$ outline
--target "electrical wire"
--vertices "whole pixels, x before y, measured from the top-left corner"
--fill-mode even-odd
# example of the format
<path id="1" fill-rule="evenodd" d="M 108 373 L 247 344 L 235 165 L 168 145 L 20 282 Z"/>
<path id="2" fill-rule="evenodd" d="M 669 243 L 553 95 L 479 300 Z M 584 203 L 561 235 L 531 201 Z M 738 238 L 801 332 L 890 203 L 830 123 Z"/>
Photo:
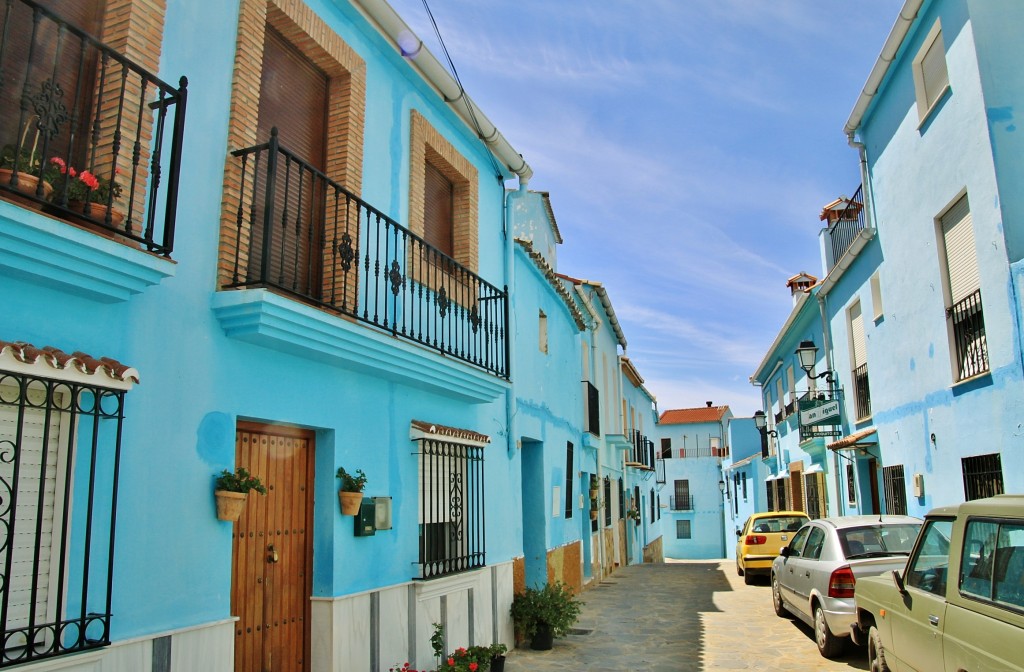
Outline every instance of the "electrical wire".
<path id="1" fill-rule="evenodd" d="M 439 30 L 438 26 L 426 0 L 421 1 L 443 52 L 449 68 L 459 88 L 459 98 L 446 101 L 451 103 L 460 98 L 464 99 L 467 109 L 479 138 L 486 143 L 480 125 L 473 108 L 473 104 L 469 101 L 455 66 Z M 498 180 L 503 183 L 503 175 L 489 147 L 486 152 L 490 163 Z"/>

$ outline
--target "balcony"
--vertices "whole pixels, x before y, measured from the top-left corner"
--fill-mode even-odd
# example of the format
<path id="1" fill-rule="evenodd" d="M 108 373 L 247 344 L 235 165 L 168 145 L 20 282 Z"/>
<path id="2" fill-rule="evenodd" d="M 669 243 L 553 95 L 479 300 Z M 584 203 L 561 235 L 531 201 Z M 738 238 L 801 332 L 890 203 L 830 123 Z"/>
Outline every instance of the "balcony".
<path id="1" fill-rule="evenodd" d="M 858 235 L 866 227 L 865 213 L 863 199 L 863 187 L 859 185 L 853 197 L 845 201 L 845 205 L 841 209 L 827 210 L 823 215 L 828 221 L 826 253 L 828 254 L 828 268 L 829 272 L 838 263 L 853 244 Z"/>
<path id="2" fill-rule="evenodd" d="M 173 246 L 186 101 L 186 80 L 182 77 L 177 88 L 169 85 L 62 16 L 27 0 L 10 0 L 0 14 L 0 157 L 0 194 L 5 199 L 167 258 Z M 70 3 L 60 5 L 62 12 L 74 10 Z"/>
<path id="3" fill-rule="evenodd" d="M 632 432 L 632 445 L 629 454 L 626 459 L 626 466 L 642 469 L 648 471 L 655 471 L 655 446 L 653 441 L 648 438 L 639 431 L 634 429 Z"/>
<path id="4" fill-rule="evenodd" d="M 690 511 L 694 510 L 694 501 L 692 495 L 686 494 L 688 495 L 674 495 L 669 497 L 669 508 L 673 511 Z"/>
<path id="5" fill-rule="evenodd" d="M 678 458 L 682 459 L 705 458 L 711 457 L 714 458 L 720 458 L 728 455 L 728 447 L 709 446 L 707 447 L 687 448 L 679 449 Z"/>
<path id="6" fill-rule="evenodd" d="M 503 378 L 508 379 L 508 294 L 475 274 L 280 145 L 275 129 L 267 143 L 233 152 L 241 167 L 240 202 L 235 218 L 233 265 L 225 289 L 264 288 L 371 326 L 390 335 L 424 346 Z"/>

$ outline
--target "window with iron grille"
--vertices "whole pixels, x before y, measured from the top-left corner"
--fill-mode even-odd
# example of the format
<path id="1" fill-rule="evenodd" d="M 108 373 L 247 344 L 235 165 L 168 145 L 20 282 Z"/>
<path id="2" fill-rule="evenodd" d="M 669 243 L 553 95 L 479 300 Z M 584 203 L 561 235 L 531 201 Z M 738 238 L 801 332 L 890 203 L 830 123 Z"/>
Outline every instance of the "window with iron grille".
<path id="1" fill-rule="evenodd" d="M 892 515 L 907 515 L 907 502 L 906 487 L 903 464 L 883 467 L 883 480 L 885 499 L 886 513 Z"/>
<path id="2" fill-rule="evenodd" d="M 856 498 L 855 469 L 853 464 L 846 464 L 846 471 L 847 499 L 849 504 L 855 505 L 857 500 Z"/>
<path id="3" fill-rule="evenodd" d="M 853 370 L 852 374 L 855 394 L 855 410 L 858 420 L 866 418 L 871 415 L 869 382 L 868 375 L 868 365 L 866 355 L 866 342 L 864 324 L 861 305 L 860 301 L 856 301 L 849 310 L 849 326 L 850 332 Z"/>
<path id="4" fill-rule="evenodd" d="M 604 497 L 605 505 L 604 526 L 610 526 L 612 522 L 612 512 L 611 486 L 611 482 L 610 478 L 606 476 L 604 479 Z"/>
<path id="5" fill-rule="evenodd" d="M 625 512 L 626 508 L 625 503 L 625 496 L 623 480 L 621 477 L 618 480 L 619 509 L 619 520 L 623 519 L 625 516 Z"/>
<path id="6" fill-rule="evenodd" d="M 485 530 L 484 505 L 483 446 L 432 437 L 419 438 L 419 560 L 421 571 L 420 578 L 429 579 L 485 566 Z"/>
<path id="7" fill-rule="evenodd" d="M 820 472 L 804 473 L 804 480 L 805 494 L 807 502 L 807 513 L 809 518 L 814 519 L 822 518 L 827 515 L 826 502 L 826 491 L 824 477 L 824 473 Z"/>
<path id="8" fill-rule="evenodd" d="M 677 539 L 691 539 L 691 520 L 676 520 L 676 533 Z"/>
<path id="9" fill-rule="evenodd" d="M 1001 454 L 994 453 L 984 455 L 962 458 L 962 471 L 963 475 L 965 499 L 969 501 L 1004 493 L 1003 476 L 1001 464 Z"/>
<path id="10" fill-rule="evenodd" d="M 572 518 L 573 512 L 573 495 L 574 469 L 574 446 L 572 442 L 567 442 L 566 453 L 565 501 L 565 519 Z"/>
<path id="11" fill-rule="evenodd" d="M 674 481 L 674 494 L 670 501 L 671 509 L 677 511 L 690 510 L 692 509 L 690 492 L 688 479 L 680 479 Z"/>
<path id="12" fill-rule="evenodd" d="M 0 370 L 0 528 L 5 532 L 0 539 L 0 613 L 3 617 L 0 639 L 0 666 L 23 663 L 109 645 L 114 536 L 124 391 Z M 74 502 L 89 502 L 89 506 L 76 507 Z"/>
<path id="13" fill-rule="evenodd" d="M 953 366 L 957 382 L 987 372 L 989 368 L 987 345 L 974 231 L 968 198 L 966 194 L 940 218 L 941 240 L 944 256 L 948 294 L 946 313 L 952 341 L 950 348 L 954 359 Z"/>
<path id="14" fill-rule="evenodd" d="M 650 519 L 649 519 L 652 523 L 655 521 L 656 513 L 656 503 L 655 492 L 653 488 L 650 491 Z"/>

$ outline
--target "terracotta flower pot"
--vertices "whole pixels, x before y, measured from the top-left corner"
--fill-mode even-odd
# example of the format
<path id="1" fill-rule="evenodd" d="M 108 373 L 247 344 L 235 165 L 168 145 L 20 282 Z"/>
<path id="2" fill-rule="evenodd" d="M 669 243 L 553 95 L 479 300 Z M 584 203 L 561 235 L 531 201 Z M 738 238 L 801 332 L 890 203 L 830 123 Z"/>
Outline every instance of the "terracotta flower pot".
<path id="1" fill-rule="evenodd" d="M 217 510 L 217 516 L 219 520 L 234 522 L 238 520 L 245 506 L 247 499 L 247 493 L 242 493 L 223 490 L 216 490 L 215 495 Z"/>
<path id="2" fill-rule="evenodd" d="M 354 492 L 338 491 L 342 515 L 356 515 L 359 511 L 363 496 L 363 492 Z"/>
<path id="3" fill-rule="evenodd" d="M 23 172 L 18 172 L 18 183 L 15 187 L 20 194 L 33 197 L 35 196 L 40 182 L 39 177 Z M 10 188 L 14 170 L 5 168 L 0 170 L 0 184 Z M 43 183 L 42 199 L 49 199 L 53 191 L 52 185 L 44 179 Z M 38 202 L 26 199 L 24 200 L 19 199 L 19 202 L 37 208 L 41 205 Z"/>
<path id="4" fill-rule="evenodd" d="M 91 220 L 101 223 L 106 223 L 108 210 L 106 205 L 98 203 L 88 203 L 80 201 L 69 201 L 68 208 L 76 212 L 80 212 Z M 115 208 L 109 210 L 110 214 L 110 225 L 117 227 L 124 221 L 124 213 Z"/>

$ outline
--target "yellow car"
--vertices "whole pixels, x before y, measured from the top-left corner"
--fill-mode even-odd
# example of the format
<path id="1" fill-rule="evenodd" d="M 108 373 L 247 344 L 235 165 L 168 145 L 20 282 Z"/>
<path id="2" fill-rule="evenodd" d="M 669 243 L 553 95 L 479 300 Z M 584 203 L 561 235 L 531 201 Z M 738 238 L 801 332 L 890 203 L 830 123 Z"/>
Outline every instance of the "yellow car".
<path id="1" fill-rule="evenodd" d="M 760 574 L 766 576 L 770 574 L 773 561 L 779 554 L 782 547 L 787 545 L 795 533 L 809 518 L 805 513 L 798 511 L 757 512 L 748 518 L 741 529 L 737 531 L 736 562 L 738 575 L 743 576 L 747 586 L 753 582 L 752 576 Z"/>

